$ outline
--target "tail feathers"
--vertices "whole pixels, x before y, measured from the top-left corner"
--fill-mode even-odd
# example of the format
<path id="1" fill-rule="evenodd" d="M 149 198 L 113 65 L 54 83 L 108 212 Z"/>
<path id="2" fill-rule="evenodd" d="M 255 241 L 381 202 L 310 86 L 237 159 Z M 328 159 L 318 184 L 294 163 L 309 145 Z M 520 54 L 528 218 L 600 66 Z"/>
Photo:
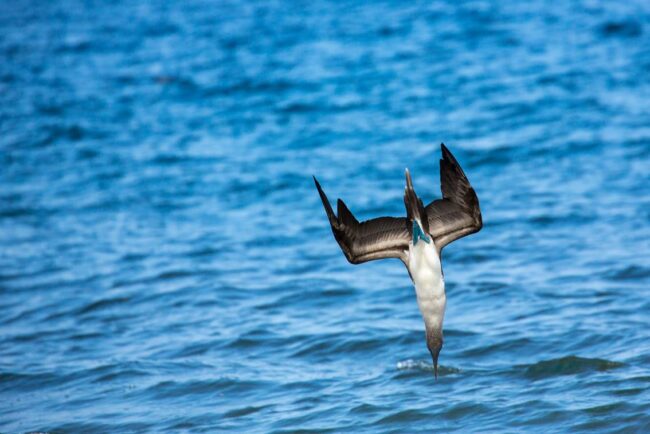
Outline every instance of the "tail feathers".
<path id="1" fill-rule="evenodd" d="M 429 227 L 427 215 L 422 200 L 417 195 L 414 190 L 409 170 L 407 168 L 405 172 L 406 182 L 404 200 L 407 216 L 407 217 L 411 223 L 415 219 L 425 232 L 425 233 L 429 233 Z"/>

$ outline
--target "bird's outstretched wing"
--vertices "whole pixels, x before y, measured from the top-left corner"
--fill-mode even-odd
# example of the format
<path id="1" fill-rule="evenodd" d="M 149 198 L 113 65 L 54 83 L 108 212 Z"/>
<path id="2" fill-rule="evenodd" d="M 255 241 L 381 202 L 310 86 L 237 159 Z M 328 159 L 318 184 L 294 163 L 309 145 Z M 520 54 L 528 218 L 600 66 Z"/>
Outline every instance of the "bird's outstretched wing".
<path id="1" fill-rule="evenodd" d="M 462 169 L 455 158 L 443 143 L 441 144 L 443 158 L 440 161 L 440 175 L 442 195 L 442 199 L 435 200 L 426 206 L 430 234 L 434 238 L 436 247 L 440 251 L 448 244 L 462 237 L 479 231 L 482 227 L 482 218 L 478 198 Z"/>
<path id="2" fill-rule="evenodd" d="M 337 215 L 335 215 L 329 202 L 319 183 L 314 176 L 314 180 L 327 215 L 335 238 L 349 262 L 353 264 L 357 264 L 373 260 L 388 258 L 398 258 L 406 264 L 410 238 L 407 218 L 382 217 L 360 222 L 354 217 L 342 200 L 337 201 Z"/>

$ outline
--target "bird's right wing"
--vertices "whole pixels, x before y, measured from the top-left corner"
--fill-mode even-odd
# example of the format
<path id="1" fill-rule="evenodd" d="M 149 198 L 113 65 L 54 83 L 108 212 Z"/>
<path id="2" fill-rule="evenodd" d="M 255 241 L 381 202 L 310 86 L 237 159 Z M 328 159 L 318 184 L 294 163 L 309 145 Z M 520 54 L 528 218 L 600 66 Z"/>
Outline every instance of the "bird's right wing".
<path id="1" fill-rule="evenodd" d="M 437 249 L 441 251 L 443 247 L 457 239 L 479 231 L 482 227 L 482 218 L 478 198 L 468 179 L 457 161 L 443 143 L 441 144 L 443 158 L 440 161 L 440 174 L 443 199 L 434 200 L 426 208 L 430 233 L 434 238 Z"/>
<path id="2" fill-rule="evenodd" d="M 382 217 L 360 222 L 354 217 L 342 200 L 337 200 L 338 216 L 335 215 L 329 202 L 319 183 L 314 176 L 315 183 L 327 215 L 335 238 L 349 262 L 353 264 L 357 264 L 373 260 L 388 258 L 397 258 L 406 263 L 410 239 L 410 233 L 408 229 L 408 223 L 406 218 Z"/>

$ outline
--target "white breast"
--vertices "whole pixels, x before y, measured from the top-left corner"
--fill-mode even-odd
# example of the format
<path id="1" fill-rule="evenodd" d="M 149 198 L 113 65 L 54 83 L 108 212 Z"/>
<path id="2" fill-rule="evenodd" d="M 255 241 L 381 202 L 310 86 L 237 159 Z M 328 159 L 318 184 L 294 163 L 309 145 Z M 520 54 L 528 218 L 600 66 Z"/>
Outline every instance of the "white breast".
<path id="1" fill-rule="evenodd" d="M 415 285 L 418 305 L 424 320 L 427 328 L 442 328 L 446 303 L 446 298 L 441 266 L 440 259 L 437 252 L 432 242 L 428 243 L 421 240 L 414 246 L 411 244 L 409 248 L 409 257 L 408 268 Z"/>

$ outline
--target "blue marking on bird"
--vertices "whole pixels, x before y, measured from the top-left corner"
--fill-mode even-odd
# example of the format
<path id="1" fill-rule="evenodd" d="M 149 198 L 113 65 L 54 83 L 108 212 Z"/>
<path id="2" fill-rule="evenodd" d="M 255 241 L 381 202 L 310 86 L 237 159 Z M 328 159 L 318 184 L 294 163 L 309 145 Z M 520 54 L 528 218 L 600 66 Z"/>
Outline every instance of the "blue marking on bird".
<path id="1" fill-rule="evenodd" d="M 419 239 L 421 239 L 426 243 L 430 243 L 431 239 L 425 234 L 418 223 L 414 220 L 413 223 L 413 228 L 412 232 L 413 236 L 413 245 L 415 246 L 417 243 Z"/>

